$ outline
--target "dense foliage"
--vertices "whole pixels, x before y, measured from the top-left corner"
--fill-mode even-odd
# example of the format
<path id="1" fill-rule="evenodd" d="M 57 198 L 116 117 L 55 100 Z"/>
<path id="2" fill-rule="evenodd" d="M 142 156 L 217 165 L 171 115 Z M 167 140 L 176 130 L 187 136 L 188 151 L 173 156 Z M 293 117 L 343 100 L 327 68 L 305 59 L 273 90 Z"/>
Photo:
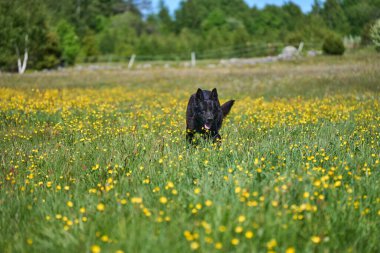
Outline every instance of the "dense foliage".
<path id="1" fill-rule="evenodd" d="M 325 54 L 334 55 L 341 55 L 344 53 L 345 49 L 342 39 L 339 36 L 335 35 L 330 35 L 325 38 L 325 39 L 322 46 L 323 51 Z"/>
<path id="2" fill-rule="evenodd" d="M 380 51 L 380 20 L 379 18 L 371 28 L 370 35 L 373 42 L 374 43 L 377 50 Z"/>
<path id="3" fill-rule="evenodd" d="M 365 0 L 361 1 L 345 0 L 337 0 L 315 1 L 311 12 L 306 14 L 301 11 L 300 7 L 290 1 L 281 6 L 269 5 L 262 9 L 250 7 L 242 0 L 201 0 L 183 1 L 172 16 L 162 0 L 154 13 L 151 4 L 145 0 L 99 0 L 77 1 L 32 0 L 28 1 L 16 0 L 12 1 L 0 0 L 0 70 L 16 70 L 17 49 L 22 53 L 26 47 L 30 55 L 29 68 L 45 68 L 54 67 L 60 64 L 74 64 L 77 59 L 91 61 L 109 59 L 124 60 L 136 53 L 140 60 L 171 59 L 181 59 L 188 58 L 191 51 L 195 51 L 200 58 L 208 58 L 252 56 L 277 52 L 274 50 L 264 50 L 263 46 L 267 47 L 267 43 L 287 43 L 295 44 L 302 41 L 320 46 L 326 34 L 333 31 L 341 36 L 349 35 L 362 36 L 364 42 L 368 41 L 370 28 L 376 19 L 380 17 L 380 0 Z M 28 36 L 28 43 L 23 39 Z"/>

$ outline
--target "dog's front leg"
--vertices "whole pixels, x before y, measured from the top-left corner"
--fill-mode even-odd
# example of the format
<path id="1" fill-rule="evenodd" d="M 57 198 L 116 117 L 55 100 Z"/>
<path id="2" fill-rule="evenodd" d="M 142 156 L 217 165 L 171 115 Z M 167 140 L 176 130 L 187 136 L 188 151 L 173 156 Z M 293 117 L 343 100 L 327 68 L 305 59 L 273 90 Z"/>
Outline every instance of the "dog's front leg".
<path id="1" fill-rule="evenodd" d="M 193 143 L 194 134 L 193 130 L 187 129 L 186 132 L 186 139 L 188 143 Z"/>
<path id="2" fill-rule="evenodd" d="M 214 132 L 212 135 L 213 137 L 212 138 L 214 143 L 220 143 L 221 141 L 221 137 L 219 133 L 218 132 Z"/>

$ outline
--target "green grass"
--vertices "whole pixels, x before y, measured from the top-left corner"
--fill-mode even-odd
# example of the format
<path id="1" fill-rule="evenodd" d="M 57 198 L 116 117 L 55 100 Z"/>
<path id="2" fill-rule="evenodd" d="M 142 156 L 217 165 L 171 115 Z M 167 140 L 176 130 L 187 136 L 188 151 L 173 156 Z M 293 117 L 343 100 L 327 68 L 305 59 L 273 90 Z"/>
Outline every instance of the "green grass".
<path id="1" fill-rule="evenodd" d="M 102 252 L 192 252 L 257 252 L 294 250 L 298 252 L 379 252 L 378 236 L 380 232 L 380 200 L 379 163 L 380 157 L 379 56 L 366 54 L 340 57 L 320 57 L 292 62 L 258 65 L 249 67 L 176 69 L 72 71 L 28 73 L 23 76 L 0 74 L 0 252 L 96 252 L 94 245 L 98 245 Z M 188 147 L 185 141 L 185 110 L 188 97 L 199 87 L 209 88 L 217 87 L 222 101 L 233 98 L 237 100 L 222 129 L 223 142 L 219 148 L 203 141 L 198 147 Z M 245 237 L 248 230 L 254 234 L 252 238 Z"/>

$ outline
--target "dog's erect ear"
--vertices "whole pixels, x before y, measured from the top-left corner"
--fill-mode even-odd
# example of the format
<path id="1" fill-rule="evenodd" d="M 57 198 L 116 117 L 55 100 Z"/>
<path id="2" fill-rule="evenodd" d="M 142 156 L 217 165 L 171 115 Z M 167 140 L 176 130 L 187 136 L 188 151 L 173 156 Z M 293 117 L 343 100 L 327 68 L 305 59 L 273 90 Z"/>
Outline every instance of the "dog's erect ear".
<path id="1" fill-rule="evenodd" d="M 218 95 L 217 90 L 218 89 L 214 88 L 211 93 L 210 98 L 212 100 L 218 101 Z"/>
<path id="2" fill-rule="evenodd" d="M 199 88 L 198 89 L 196 93 L 196 99 L 200 101 L 203 101 L 204 99 L 203 91 Z"/>
<path id="3" fill-rule="evenodd" d="M 231 109 L 235 101 L 236 100 L 231 100 L 227 102 L 222 105 L 221 107 L 223 114 L 223 118 L 227 116 Z"/>

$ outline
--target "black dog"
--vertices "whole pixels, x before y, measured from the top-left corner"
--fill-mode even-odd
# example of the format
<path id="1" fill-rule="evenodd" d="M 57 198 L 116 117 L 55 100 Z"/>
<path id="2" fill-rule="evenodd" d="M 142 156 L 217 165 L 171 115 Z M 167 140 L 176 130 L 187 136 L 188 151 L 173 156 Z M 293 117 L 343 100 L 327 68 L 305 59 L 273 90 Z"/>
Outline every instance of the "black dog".
<path id="1" fill-rule="evenodd" d="M 236 100 L 231 100 L 225 103 L 221 106 L 219 101 L 217 91 L 215 87 L 212 91 L 198 89 L 196 93 L 191 96 L 188 103 L 186 115 L 186 125 L 187 134 L 186 139 L 191 143 L 193 139 L 195 133 L 200 133 L 205 138 L 212 138 L 214 142 L 222 140 L 220 134 L 219 136 L 219 131 L 222 125 L 222 121 L 227 115 L 230 111 L 235 101 Z"/>

